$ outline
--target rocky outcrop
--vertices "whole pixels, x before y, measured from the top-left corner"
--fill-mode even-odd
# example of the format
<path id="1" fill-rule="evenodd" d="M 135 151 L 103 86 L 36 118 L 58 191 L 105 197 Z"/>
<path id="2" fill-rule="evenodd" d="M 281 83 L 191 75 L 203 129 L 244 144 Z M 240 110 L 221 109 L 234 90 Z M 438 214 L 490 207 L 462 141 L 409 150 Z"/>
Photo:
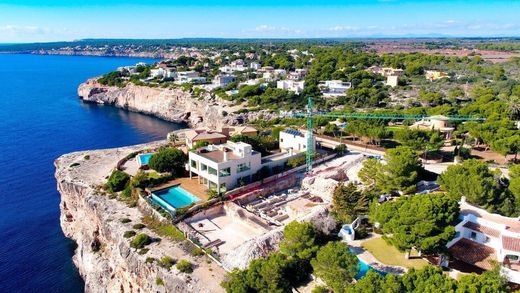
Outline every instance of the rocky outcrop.
<path id="1" fill-rule="evenodd" d="M 73 260 L 85 282 L 85 291 L 90 292 L 222 292 L 219 284 L 224 278 L 225 271 L 215 264 L 207 261 L 204 257 L 191 257 L 185 243 L 162 238 L 147 228 L 138 231 L 150 235 L 155 241 L 146 247 L 150 250 L 144 255 L 130 247 L 130 239 L 123 237 L 124 231 L 133 230 L 132 225 L 140 223 L 143 215 L 137 207 L 129 207 L 124 203 L 100 193 L 96 187 L 105 182 L 106 178 L 118 161 L 130 153 L 141 149 L 157 147 L 159 143 L 122 148 L 73 153 L 62 156 L 55 161 L 57 186 L 61 196 L 61 226 L 65 235 L 75 241 L 77 245 Z M 159 259 L 164 256 L 169 256 L 177 260 L 187 259 L 195 265 L 194 272 L 190 275 L 179 272 L 175 267 L 168 269 L 161 267 L 156 263 L 150 262 L 151 258 Z M 131 219 L 128 223 L 121 219 Z"/>
<path id="2" fill-rule="evenodd" d="M 78 96 L 85 101 L 111 105 L 132 111 L 148 114 L 169 121 L 187 123 L 192 127 L 203 126 L 214 128 L 226 125 L 238 125 L 263 117 L 267 119 L 273 118 L 275 114 L 264 111 L 243 113 L 235 113 L 242 107 L 231 104 L 232 103 L 213 96 L 207 92 L 198 97 L 194 97 L 191 93 L 184 91 L 180 88 L 171 89 L 158 87 L 140 86 L 130 83 L 123 87 L 104 86 L 98 83 L 96 79 L 91 79 L 86 82 L 81 84 L 78 89 Z"/>

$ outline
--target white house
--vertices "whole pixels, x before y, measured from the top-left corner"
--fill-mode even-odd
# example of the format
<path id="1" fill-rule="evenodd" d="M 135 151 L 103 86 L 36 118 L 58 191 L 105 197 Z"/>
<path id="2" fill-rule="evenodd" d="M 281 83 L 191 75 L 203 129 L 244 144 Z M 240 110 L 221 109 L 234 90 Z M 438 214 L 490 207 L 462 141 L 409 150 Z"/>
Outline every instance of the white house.
<path id="1" fill-rule="evenodd" d="M 191 178 L 194 174 L 198 175 L 198 182 L 207 186 L 208 188 L 223 192 L 248 183 L 252 182 L 252 176 L 260 170 L 261 166 L 261 154 L 253 150 L 250 144 L 240 142 L 227 142 L 226 144 L 216 145 L 211 145 L 189 152 L 189 159 L 187 167 Z"/>
<path id="2" fill-rule="evenodd" d="M 156 69 L 151 69 L 150 72 L 150 77 L 154 78 L 158 78 L 158 77 L 162 78 L 164 76 L 164 72 L 163 68 L 154 68 Z"/>
<path id="3" fill-rule="evenodd" d="M 219 70 L 224 73 L 232 73 L 238 71 L 243 71 L 247 70 L 247 67 L 242 59 L 238 59 L 230 63 L 230 65 L 220 67 Z"/>
<path id="4" fill-rule="evenodd" d="M 179 84 L 194 83 L 202 83 L 206 81 L 206 77 L 200 77 L 198 72 L 194 71 L 184 71 L 182 72 L 177 72 L 177 76 L 175 80 L 175 83 Z"/>
<path id="5" fill-rule="evenodd" d="M 251 62 L 249 67 L 251 68 L 249 69 L 257 70 L 261 68 L 261 65 L 259 63 L 255 62 Z"/>
<path id="6" fill-rule="evenodd" d="M 447 245 L 450 252 L 456 259 L 487 270 L 492 269 L 494 260 L 500 264 L 503 275 L 511 282 L 520 284 L 520 219 L 516 218 L 510 218 L 495 214 L 469 204 L 468 204 L 463 196 L 460 202 L 460 213 L 459 218 L 460 222 L 455 226 L 456 234 L 454 238 Z"/>
<path id="7" fill-rule="evenodd" d="M 286 129 L 279 133 L 279 146 L 280 150 L 290 153 L 290 154 L 304 152 L 307 150 L 307 132 L 303 133 L 297 130 L 291 129 Z"/>
<path id="8" fill-rule="evenodd" d="M 218 87 L 224 87 L 228 84 L 234 81 L 235 81 L 236 77 L 232 75 L 218 75 L 214 77 L 212 81 L 212 84 Z"/>
<path id="9" fill-rule="evenodd" d="M 292 80 L 299 80 L 303 79 L 306 75 L 307 74 L 307 70 L 305 69 L 296 69 L 295 71 L 291 72 L 287 75 L 287 79 Z"/>
<path id="10" fill-rule="evenodd" d="M 333 97 L 344 96 L 348 89 L 350 89 L 352 86 L 350 82 L 346 82 L 339 80 L 328 80 L 326 81 L 322 81 L 317 85 L 319 86 L 324 97 Z"/>
<path id="11" fill-rule="evenodd" d="M 284 80 L 279 80 L 281 81 L 277 81 L 277 88 L 286 90 L 294 92 L 297 94 L 299 94 L 303 91 L 304 87 L 304 81 Z"/>

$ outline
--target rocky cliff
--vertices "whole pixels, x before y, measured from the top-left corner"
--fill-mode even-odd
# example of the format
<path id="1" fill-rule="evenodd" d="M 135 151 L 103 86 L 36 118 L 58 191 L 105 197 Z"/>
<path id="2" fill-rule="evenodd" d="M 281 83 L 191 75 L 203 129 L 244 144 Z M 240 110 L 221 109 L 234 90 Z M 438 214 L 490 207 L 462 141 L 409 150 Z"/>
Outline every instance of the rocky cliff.
<path id="1" fill-rule="evenodd" d="M 101 85 L 96 79 L 91 79 L 79 85 L 78 92 L 79 97 L 85 101 L 111 105 L 128 110 L 152 115 L 168 121 L 188 123 L 192 127 L 203 126 L 213 128 L 217 128 L 224 125 L 239 125 L 258 118 L 261 115 L 268 118 L 273 117 L 273 113 L 262 112 L 236 113 L 241 107 L 206 93 L 199 97 L 195 97 L 190 93 L 179 88 L 169 89 L 157 87 L 139 86 L 130 83 L 124 87 L 114 87 Z"/>
<path id="2" fill-rule="evenodd" d="M 77 245 L 73 260 L 85 282 L 87 292 L 218 292 L 223 290 L 218 284 L 223 280 L 225 273 L 222 268 L 202 257 L 191 257 L 186 242 L 163 239 L 147 228 L 140 230 L 157 240 L 146 247 L 150 250 L 143 255 L 130 247 L 130 239 L 123 237 L 124 232 L 131 230 L 133 225 L 141 222 L 143 214 L 138 207 L 129 207 L 124 203 L 101 194 L 96 187 L 106 182 L 106 178 L 119 160 L 134 151 L 157 146 L 157 142 L 145 145 L 105 150 L 70 153 L 55 160 L 57 185 L 61 198 L 61 224 L 64 234 L 75 241 Z M 169 256 L 177 260 L 186 259 L 192 262 L 195 266 L 192 274 L 181 273 L 174 266 L 169 270 L 149 261 L 151 258 L 158 259 L 164 256 Z"/>

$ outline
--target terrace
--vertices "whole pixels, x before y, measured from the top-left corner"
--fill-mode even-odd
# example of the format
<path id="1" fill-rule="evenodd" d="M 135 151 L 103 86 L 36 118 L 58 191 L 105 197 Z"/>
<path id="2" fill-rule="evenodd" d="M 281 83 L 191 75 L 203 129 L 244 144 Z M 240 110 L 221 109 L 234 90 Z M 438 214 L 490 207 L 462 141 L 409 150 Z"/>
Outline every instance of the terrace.
<path id="1" fill-rule="evenodd" d="M 200 212 L 184 221 L 192 230 L 190 234 L 190 239 L 196 239 L 205 248 L 210 248 L 215 251 L 222 257 L 233 252 L 234 249 L 247 241 L 268 232 L 271 228 L 267 222 L 249 212 L 232 202 L 226 202 Z"/>

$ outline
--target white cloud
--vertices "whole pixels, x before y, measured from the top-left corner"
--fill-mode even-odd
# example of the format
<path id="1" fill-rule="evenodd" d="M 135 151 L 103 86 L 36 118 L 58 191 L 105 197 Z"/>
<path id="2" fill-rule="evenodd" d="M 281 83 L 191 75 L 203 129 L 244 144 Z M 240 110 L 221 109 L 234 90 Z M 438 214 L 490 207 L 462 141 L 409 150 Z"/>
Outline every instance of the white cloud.
<path id="1" fill-rule="evenodd" d="M 351 26 L 344 26 L 339 25 L 329 28 L 329 30 L 337 32 L 348 31 L 358 31 L 359 29 L 359 27 Z"/>
<path id="2" fill-rule="evenodd" d="M 29 26 L 9 25 L 3 25 L 5 26 L 0 26 L 0 32 L 14 34 L 32 34 L 30 35 L 39 34 L 45 34 L 49 32 L 49 30 L 41 27 L 35 26 Z"/>

